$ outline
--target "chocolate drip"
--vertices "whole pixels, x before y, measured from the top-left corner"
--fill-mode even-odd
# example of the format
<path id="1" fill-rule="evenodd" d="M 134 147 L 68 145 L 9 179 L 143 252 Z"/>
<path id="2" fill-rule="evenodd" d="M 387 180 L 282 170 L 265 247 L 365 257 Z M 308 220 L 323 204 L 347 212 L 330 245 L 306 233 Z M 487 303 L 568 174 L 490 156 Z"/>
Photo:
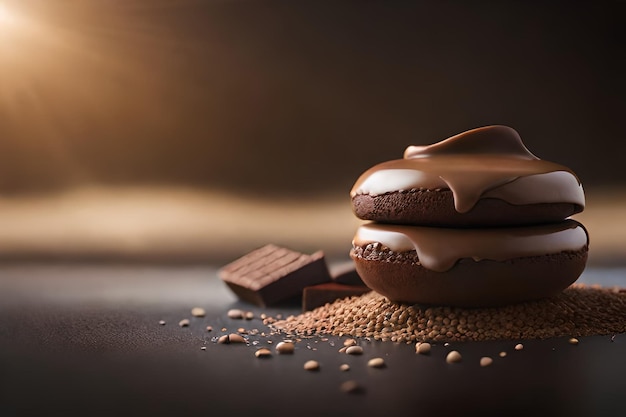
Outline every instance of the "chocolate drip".
<path id="1" fill-rule="evenodd" d="M 489 191 L 492 198 L 501 198 L 513 204 L 524 204 L 528 201 L 535 202 L 538 198 L 533 196 L 538 192 L 548 195 L 544 190 L 535 190 L 530 187 L 518 184 L 512 187 L 506 186 L 514 183 L 517 178 L 539 176 L 563 171 L 564 176 L 550 176 L 550 183 L 554 185 L 554 179 L 558 177 L 558 193 L 542 202 L 568 202 L 584 206 L 584 196 L 580 182 L 574 173 L 567 167 L 537 158 L 525 147 L 516 131 L 506 126 L 489 126 L 468 131 L 429 146 L 410 146 L 406 149 L 404 159 L 393 160 L 379 164 L 365 172 L 357 181 L 351 191 L 351 195 L 364 194 L 376 195 L 391 192 L 423 188 L 429 189 L 444 188 L 450 189 L 454 196 L 455 209 L 461 213 L 467 212 Z M 498 189 L 502 189 L 501 196 Z M 535 186 L 538 182 L 532 181 Z"/>
<path id="2" fill-rule="evenodd" d="M 372 223 L 363 225 L 358 229 L 353 241 L 353 245 L 362 247 L 378 243 L 395 252 L 415 251 L 422 266 L 431 270 L 441 272 L 449 270 L 459 259 L 473 259 L 477 261 L 484 259 L 499 261 L 515 258 L 558 253 L 564 251 L 578 251 L 588 245 L 588 235 L 583 226 L 574 220 L 566 220 L 562 222 L 537 226 L 498 228 L 460 229 L 391 225 L 383 225 Z"/>

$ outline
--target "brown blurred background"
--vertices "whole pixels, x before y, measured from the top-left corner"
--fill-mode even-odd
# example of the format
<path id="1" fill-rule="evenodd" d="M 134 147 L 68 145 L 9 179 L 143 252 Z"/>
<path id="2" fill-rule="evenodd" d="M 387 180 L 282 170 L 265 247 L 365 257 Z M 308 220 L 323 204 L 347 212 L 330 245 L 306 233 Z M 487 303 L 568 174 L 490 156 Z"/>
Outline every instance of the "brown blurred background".
<path id="1" fill-rule="evenodd" d="M 109 0 L 0 0 L 0 258 L 138 259 L 222 262 L 268 241 L 285 244 L 304 251 L 322 249 L 337 257 L 345 257 L 357 221 L 351 216 L 347 194 L 357 176 L 372 164 L 400 157 L 407 144 L 429 144 L 468 129 L 489 124 L 505 124 L 516 128 L 531 151 L 540 157 L 567 165 L 577 172 L 587 191 L 589 207 L 580 218 L 591 231 L 593 260 L 622 262 L 626 257 L 626 167 L 624 24 L 625 1 L 529 3 L 525 2 L 373 1 Z"/>

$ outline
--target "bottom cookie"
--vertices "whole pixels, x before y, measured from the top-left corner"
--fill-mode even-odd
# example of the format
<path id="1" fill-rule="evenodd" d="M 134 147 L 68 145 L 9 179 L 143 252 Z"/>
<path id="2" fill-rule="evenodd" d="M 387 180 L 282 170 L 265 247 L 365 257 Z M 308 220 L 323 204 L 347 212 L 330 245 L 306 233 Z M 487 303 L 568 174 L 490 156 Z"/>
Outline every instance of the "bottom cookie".
<path id="1" fill-rule="evenodd" d="M 357 232 L 350 255 L 354 261 L 356 269 L 366 285 L 392 301 L 408 303 L 476 307 L 500 306 L 549 297 L 558 293 L 577 280 L 587 264 L 588 240 L 587 233 L 580 223 L 570 220 L 553 224 L 528 227 L 493 229 L 448 229 L 372 224 L 361 226 Z"/>

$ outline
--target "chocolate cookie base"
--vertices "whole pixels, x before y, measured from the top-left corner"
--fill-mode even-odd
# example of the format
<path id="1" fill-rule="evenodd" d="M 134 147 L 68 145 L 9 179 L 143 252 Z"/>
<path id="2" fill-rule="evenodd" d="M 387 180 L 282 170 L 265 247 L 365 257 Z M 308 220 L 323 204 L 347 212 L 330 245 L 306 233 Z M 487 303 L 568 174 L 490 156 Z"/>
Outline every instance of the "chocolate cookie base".
<path id="1" fill-rule="evenodd" d="M 354 261 L 357 271 L 367 286 L 392 301 L 415 304 L 446 305 L 464 307 L 493 307 L 540 299 L 555 295 L 577 280 L 586 265 L 588 251 L 587 247 L 577 251 L 567 251 L 539 256 L 523 257 L 502 261 L 463 259 L 448 271 L 438 272 L 427 269 L 420 265 L 415 251 L 400 253 L 392 253 L 388 249 L 376 250 L 360 247 L 353 247 L 350 254 Z"/>
<path id="2" fill-rule="evenodd" d="M 365 195 L 357 195 L 352 198 L 352 207 L 356 216 L 364 220 L 370 220 L 382 223 L 452 227 L 471 227 L 480 226 L 487 227 L 508 225 L 512 226 L 547 223 L 560 221 L 574 214 L 582 211 L 583 207 L 570 203 L 544 203 L 521 205 L 514 205 L 499 199 L 488 198 L 479 200 L 470 212 L 462 213 L 455 211 L 453 193 L 447 189 L 440 190 L 412 190 L 382 194 L 377 196 Z"/>

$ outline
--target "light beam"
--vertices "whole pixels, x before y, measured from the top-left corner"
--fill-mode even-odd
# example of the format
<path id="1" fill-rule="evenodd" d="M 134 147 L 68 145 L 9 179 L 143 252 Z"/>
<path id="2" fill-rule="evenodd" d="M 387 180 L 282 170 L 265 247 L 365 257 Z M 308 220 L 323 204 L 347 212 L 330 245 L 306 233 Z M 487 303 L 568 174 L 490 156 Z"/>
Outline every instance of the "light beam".
<path id="1" fill-rule="evenodd" d="M 0 30 L 9 27 L 13 26 L 17 23 L 18 19 L 16 14 L 9 8 L 3 3 L 0 3 Z"/>

